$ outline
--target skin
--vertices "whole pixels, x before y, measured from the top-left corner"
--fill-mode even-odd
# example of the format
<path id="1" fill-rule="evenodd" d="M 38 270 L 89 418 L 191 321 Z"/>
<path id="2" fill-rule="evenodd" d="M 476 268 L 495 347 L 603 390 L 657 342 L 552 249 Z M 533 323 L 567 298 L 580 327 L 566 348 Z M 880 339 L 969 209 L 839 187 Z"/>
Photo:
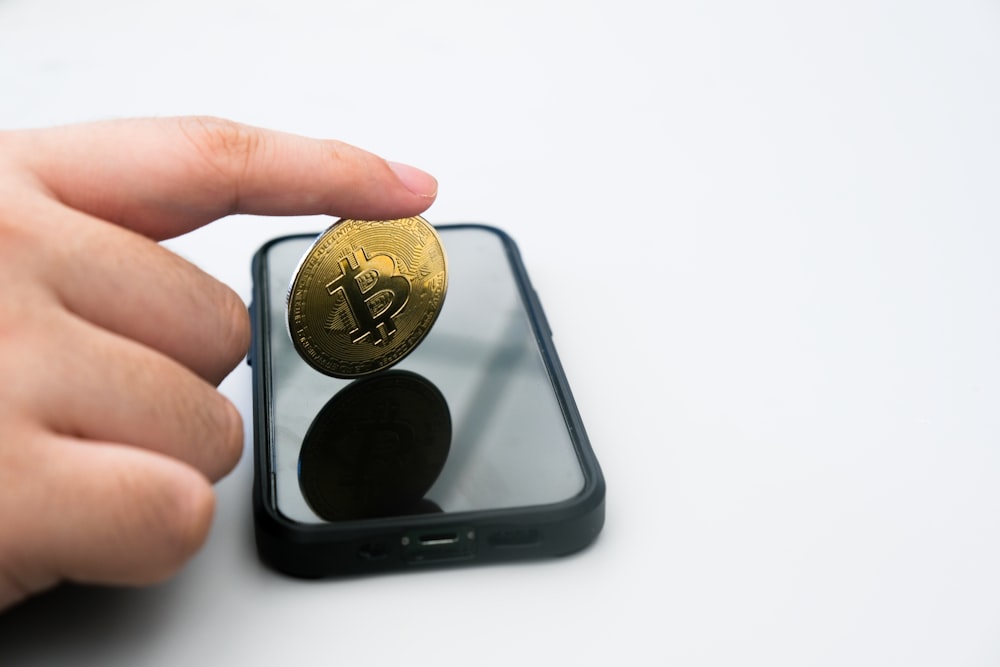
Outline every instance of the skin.
<path id="1" fill-rule="evenodd" d="M 369 220 L 417 215 L 433 202 L 438 186 L 431 176 L 342 143 L 278 133 L 214 118 L 189 117 L 107 122 L 0 134 L 0 610 L 63 581 L 142 586 L 168 579 L 199 549 L 208 534 L 214 509 L 213 484 L 238 462 L 243 444 L 242 416 L 215 387 L 246 354 L 250 335 L 246 306 L 232 290 L 157 243 L 233 213 L 280 215 L 328 214 Z"/>

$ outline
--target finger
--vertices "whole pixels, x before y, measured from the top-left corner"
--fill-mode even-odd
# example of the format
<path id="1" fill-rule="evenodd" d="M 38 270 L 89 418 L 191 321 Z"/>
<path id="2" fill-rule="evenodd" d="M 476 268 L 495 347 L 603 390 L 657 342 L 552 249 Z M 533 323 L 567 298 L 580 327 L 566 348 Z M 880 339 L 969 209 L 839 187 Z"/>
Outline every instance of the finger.
<path id="1" fill-rule="evenodd" d="M 271 215 L 328 214 L 374 220 L 418 214 L 432 204 L 438 188 L 435 179 L 421 171 L 393 163 L 342 142 L 312 139 L 248 126 L 216 118 L 184 117 L 103 122 L 13 134 L 8 137 L 9 149 L 30 167 L 53 195 L 70 206 L 129 227 L 156 240 L 174 236 L 228 214 L 237 212 Z"/>
<path id="2" fill-rule="evenodd" d="M 246 306 L 235 292 L 194 265 L 147 238 L 133 232 L 75 211 L 55 202 L 37 197 L 32 203 L 32 217 L 37 221 L 34 242 L 23 242 L 22 257 L 30 256 L 32 260 L 24 262 L 27 271 L 34 272 L 41 283 L 49 285 L 64 305 L 82 318 L 153 348 L 177 360 L 213 384 L 220 382 L 244 356 L 249 345 L 250 329 Z"/>
<path id="3" fill-rule="evenodd" d="M 237 464 L 243 448 L 242 417 L 233 405 L 212 386 L 175 361 L 137 343 L 110 333 L 63 311 L 50 317 L 37 316 L 34 324 L 49 331 L 44 342 L 32 341 L 27 334 L 9 342 L 24 350 L 22 357 L 6 360 L 5 371 L 19 379 L 18 402 L 41 424 L 53 431 L 85 439 L 121 443 L 152 450 L 183 461 L 214 481 L 220 478 Z"/>
<path id="4" fill-rule="evenodd" d="M 6 527 L 17 533 L 18 541 L 6 554 L 5 572 L 25 595 L 64 580 L 91 583 L 126 584 L 148 584 L 161 581 L 176 571 L 204 543 L 214 511 L 214 495 L 210 483 L 194 469 L 160 454 L 108 443 L 84 442 L 49 434 L 31 448 L 35 455 L 29 482 L 22 480 L 16 494 L 21 500 L 17 507 L 0 509 Z"/>

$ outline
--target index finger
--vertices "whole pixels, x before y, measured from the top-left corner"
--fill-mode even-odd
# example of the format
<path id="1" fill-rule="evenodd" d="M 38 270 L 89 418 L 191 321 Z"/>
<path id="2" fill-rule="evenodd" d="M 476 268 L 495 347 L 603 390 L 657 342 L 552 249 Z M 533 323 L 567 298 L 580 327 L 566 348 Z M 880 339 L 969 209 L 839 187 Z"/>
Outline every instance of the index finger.
<path id="1" fill-rule="evenodd" d="M 433 177 L 410 166 L 389 162 L 366 151 L 338 141 L 306 138 L 210 117 L 181 117 L 109 121 L 14 133 L 3 136 L 6 154 L 29 168 L 52 195 L 69 206 L 127 227 L 157 240 L 176 236 L 231 213 L 274 215 L 324 214 L 369 219 L 403 217 L 423 212 L 435 199 L 438 185 Z"/>

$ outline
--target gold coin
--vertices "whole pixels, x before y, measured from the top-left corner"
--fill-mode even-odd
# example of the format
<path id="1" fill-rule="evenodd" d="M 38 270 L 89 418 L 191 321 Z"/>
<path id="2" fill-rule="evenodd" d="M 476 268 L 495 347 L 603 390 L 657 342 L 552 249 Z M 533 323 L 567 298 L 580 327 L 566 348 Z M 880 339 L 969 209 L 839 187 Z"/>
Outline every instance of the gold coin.
<path id="1" fill-rule="evenodd" d="M 420 216 L 394 220 L 372 221 L 341 219 L 319 236 L 303 257 L 290 284 L 287 301 L 288 328 L 295 348 L 303 359 L 318 371 L 334 377 L 353 378 L 370 374 L 392 366 L 412 351 L 429 331 L 440 311 L 447 288 L 447 270 L 444 250 L 436 230 Z"/>

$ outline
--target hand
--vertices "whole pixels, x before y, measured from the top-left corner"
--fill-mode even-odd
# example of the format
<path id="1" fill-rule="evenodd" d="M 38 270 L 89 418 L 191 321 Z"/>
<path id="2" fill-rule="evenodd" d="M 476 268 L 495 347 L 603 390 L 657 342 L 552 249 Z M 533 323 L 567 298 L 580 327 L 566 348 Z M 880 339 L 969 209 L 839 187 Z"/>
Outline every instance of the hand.
<path id="1" fill-rule="evenodd" d="M 214 510 L 213 482 L 230 471 L 239 458 L 243 442 L 241 414 L 214 388 L 246 354 L 250 332 L 245 306 L 234 292 L 154 241 L 184 233 L 228 214 L 331 214 L 375 220 L 417 214 L 434 202 L 436 181 L 421 171 L 391 163 L 346 144 L 275 133 L 212 118 L 180 118 L 99 123 L 51 129 L 0 133 L 0 609 L 62 581 L 139 585 L 161 581 L 176 571 L 204 542 Z"/>

